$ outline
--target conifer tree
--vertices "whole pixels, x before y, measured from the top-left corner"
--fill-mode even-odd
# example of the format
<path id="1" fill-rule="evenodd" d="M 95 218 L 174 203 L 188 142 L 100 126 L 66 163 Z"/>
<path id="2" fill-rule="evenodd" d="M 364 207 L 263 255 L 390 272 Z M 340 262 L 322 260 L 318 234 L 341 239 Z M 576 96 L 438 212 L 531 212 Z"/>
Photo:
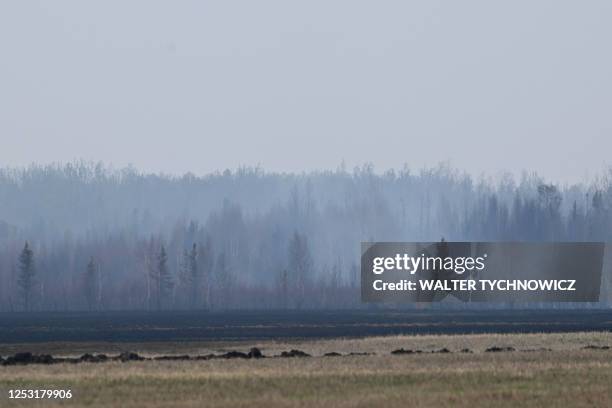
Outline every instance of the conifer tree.
<path id="1" fill-rule="evenodd" d="M 29 243 L 26 241 L 25 245 L 19 257 L 19 270 L 18 285 L 20 289 L 23 301 L 24 309 L 28 312 L 31 307 L 35 273 L 34 256 L 33 252 L 30 248 Z"/>

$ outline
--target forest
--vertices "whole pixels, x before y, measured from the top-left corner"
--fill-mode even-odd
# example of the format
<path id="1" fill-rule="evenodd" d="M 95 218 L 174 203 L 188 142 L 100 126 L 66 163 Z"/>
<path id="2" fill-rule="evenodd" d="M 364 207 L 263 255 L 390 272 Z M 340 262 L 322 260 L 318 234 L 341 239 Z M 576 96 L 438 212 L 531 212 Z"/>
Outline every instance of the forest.
<path id="1" fill-rule="evenodd" d="M 361 241 L 524 241 L 610 241 L 612 237 L 612 170 L 586 183 L 557 185 L 531 173 L 476 178 L 444 164 L 419 170 L 405 168 L 377 173 L 371 165 L 295 174 L 267 172 L 260 168 L 242 168 L 200 176 L 189 174 L 178 176 L 145 173 L 131 167 L 116 169 L 102 163 L 79 162 L 0 169 L 0 311 L 133 310 L 342 309 L 366 307 L 360 301 L 359 251 Z M 612 304 L 612 288 L 609 270 L 604 279 L 600 307 Z"/>

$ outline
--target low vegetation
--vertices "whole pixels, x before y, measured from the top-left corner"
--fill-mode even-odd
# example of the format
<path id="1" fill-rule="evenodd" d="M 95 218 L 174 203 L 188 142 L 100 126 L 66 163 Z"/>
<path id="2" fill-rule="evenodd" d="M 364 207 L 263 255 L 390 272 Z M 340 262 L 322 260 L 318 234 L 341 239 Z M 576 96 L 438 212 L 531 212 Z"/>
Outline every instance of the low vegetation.
<path id="1" fill-rule="evenodd" d="M 83 353 L 114 353 L 128 348 L 150 360 L 109 361 L 99 364 L 85 364 L 17 365 L 0 367 L 1 406 L 32 406 L 32 401 L 8 399 L 7 389 L 41 388 L 72 389 L 74 398 L 66 401 L 46 401 L 50 406 L 195 407 L 205 406 L 284 407 L 316 406 L 345 407 L 372 406 L 463 406 L 467 407 L 492 406 L 612 406 L 612 350 L 605 348 L 612 344 L 612 332 L 597 333 L 504 335 L 414 336 L 274 342 L 174 343 L 82 343 L 73 349 L 70 344 L 2 345 L 0 353 L 5 356 L 19 350 L 68 357 Z M 255 345 L 267 358 L 216 358 L 201 360 L 170 360 L 155 358 L 159 356 L 221 354 L 234 351 L 247 353 Z M 289 350 L 301 351 L 312 356 L 301 358 L 271 358 Z M 408 354 L 391 352 L 400 349 L 416 351 Z"/>

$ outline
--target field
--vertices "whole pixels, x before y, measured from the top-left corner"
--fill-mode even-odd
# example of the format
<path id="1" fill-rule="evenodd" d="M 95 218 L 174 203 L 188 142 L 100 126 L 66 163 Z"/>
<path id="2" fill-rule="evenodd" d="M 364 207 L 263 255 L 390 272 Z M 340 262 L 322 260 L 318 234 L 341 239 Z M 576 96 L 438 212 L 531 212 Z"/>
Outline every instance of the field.
<path id="1" fill-rule="evenodd" d="M 400 407 L 411 406 L 507 407 L 516 406 L 612 406 L 612 349 L 611 318 L 603 312 L 592 321 L 607 328 L 594 331 L 512 333 L 500 334 L 480 331 L 475 334 L 455 334 L 454 327 L 467 324 L 489 328 L 469 312 L 470 318 L 461 319 L 461 314 L 447 319 L 446 326 L 454 330 L 449 334 L 428 334 L 410 333 L 406 326 L 381 318 L 383 328 L 400 325 L 401 334 L 369 335 L 366 330 L 370 322 L 356 321 L 366 334 L 362 336 L 290 336 L 283 324 L 277 322 L 275 338 L 247 334 L 233 337 L 213 336 L 168 341 L 155 338 L 133 341 L 131 335 L 113 342 L 106 338 L 77 340 L 74 335 L 67 335 L 69 323 L 60 324 L 60 316 L 45 340 L 41 334 L 44 330 L 26 319 L 8 335 L 18 338 L 26 332 L 36 333 L 41 342 L 0 342 L 0 355 L 5 356 L 20 351 L 52 354 L 56 356 L 78 356 L 84 353 L 104 353 L 111 355 L 128 350 L 148 358 L 186 354 L 190 356 L 220 355 L 232 351 L 246 352 L 252 347 L 260 348 L 266 359 L 222 358 L 179 361 L 161 361 L 157 360 L 124 362 L 39 364 L 0 366 L 0 407 L 43 406 L 199 407 L 203 406 L 248 407 L 289 407 L 312 406 L 347 407 L 370 406 Z M 74 399 L 62 401 L 42 401 L 8 400 L 7 389 L 42 388 L 72 389 Z M 164 330 L 160 322 L 153 324 L 153 320 L 138 327 L 145 333 Z M 311 357 L 282 358 L 280 353 L 294 349 L 303 351 Z M 544 311 L 525 317 L 514 316 L 514 327 L 522 327 L 519 321 L 538 319 Z M 89 330 L 110 330 L 94 318 Z M 229 318 L 228 332 L 238 334 L 236 321 Z M 576 315 L 558 319 L 567 326 Z M 181 319 L 177 319 L 171 332 L 182 326 Z M 119 325 L 119 333 L 131 332 L 128 327 Z M 324 356 L 334 352 L 341 356 Z M 404 353 L 391 354 L 402 348 Z M 408 318 L 401 314 L 394 319 Z M 317 325 L 326 326 L 321 319 Z"/>
<path id="2" fill-rule="evenodd" d="M 120 342 L 150 342 L 154 341 L 177 342 L 200 340 L 246 340 L 300 338 L 328 338 L 428 334 L 520 333 L 602 331 L 612 331 L 612 310 L 573 309 L 563 310 L 464 310 L 460 311 L 429 310 L 390 311 L 373 309 L 353 311 L 286 311 L 280 312 L 258 311 L 210 312 L 191 311 L 181 312 L 119 312 L 85 313 L 64 312 L 50 313 L 0 313 L 0 345 L 9 343 L 91 341 Z"/>

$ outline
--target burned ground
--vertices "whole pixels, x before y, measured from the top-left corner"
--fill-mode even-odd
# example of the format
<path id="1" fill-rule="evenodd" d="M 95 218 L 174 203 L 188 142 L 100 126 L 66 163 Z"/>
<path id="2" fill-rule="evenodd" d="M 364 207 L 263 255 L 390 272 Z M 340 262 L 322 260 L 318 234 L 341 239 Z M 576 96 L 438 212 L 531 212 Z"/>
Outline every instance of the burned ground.
<path id="1" fill-rule="evenodd" d="M 356 337 L 427 334 L 541 333 L 601 331 L 612 331 L 612 310 L 491 310 L 483 311 L 467 310 L 459 311 L 429 310 L 393 311 L 384 310 L 356 311 L 288 311 L 280 312 L 258 311 L 212 312 L 115 312 L 93 313 L 25 313 L 0 314 L 0 343 L 105 341 L 110 342 L 134 342 L 256 340 L 274 339 Z"/>

